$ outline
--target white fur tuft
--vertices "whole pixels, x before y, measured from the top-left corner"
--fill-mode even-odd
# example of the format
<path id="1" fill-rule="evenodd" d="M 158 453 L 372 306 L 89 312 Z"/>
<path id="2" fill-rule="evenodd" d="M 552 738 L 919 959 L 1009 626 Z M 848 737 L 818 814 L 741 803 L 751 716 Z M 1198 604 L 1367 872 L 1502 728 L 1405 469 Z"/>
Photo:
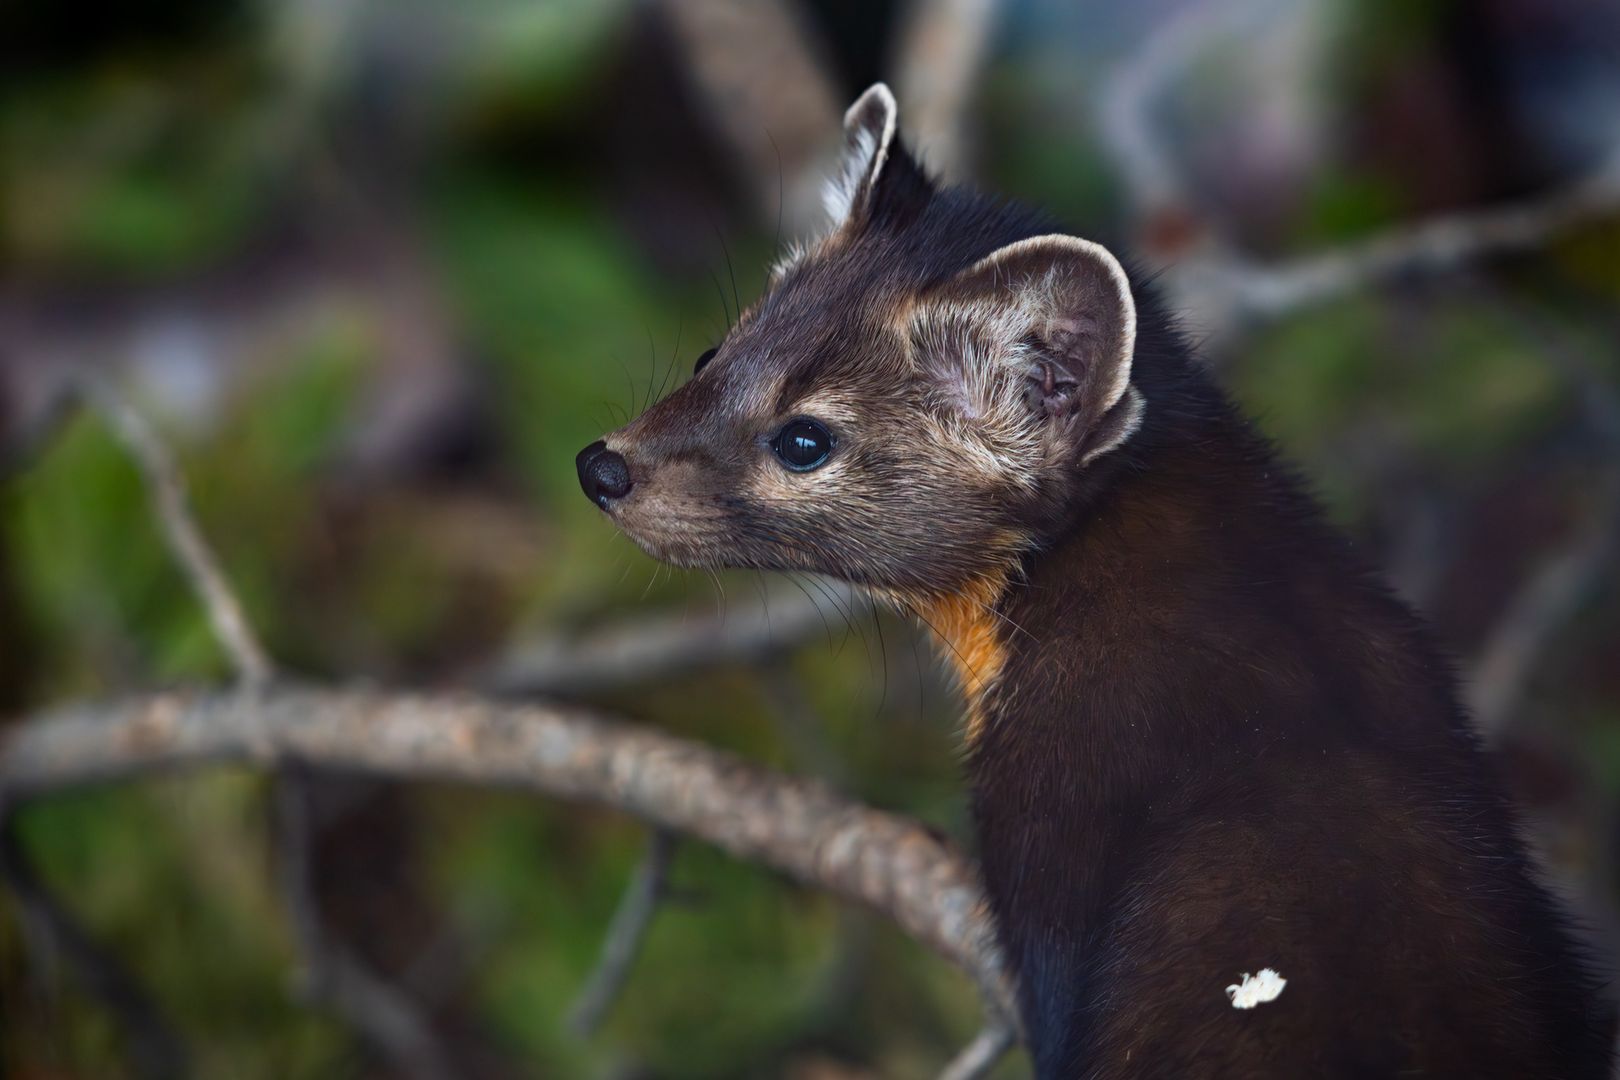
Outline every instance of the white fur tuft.
<path id="1" fill-rule="evenodd" d="M 871 132 L 863 130 L 852 134 L 852 144 L 841 161 L 837 172 L 826 181 L 822 195 L 824 208 L 835 229 L 849 217 L 866 178 L 873 169 L 878 148 L 877 139 Z"/>
<path id="2" fill-rule="evenodd" d="M 1263 968 L 1252 977 L 1248 972 L 1242 973 L 1240 983 L 1227 986 L 1224 990 L 1234 1009 L 1245 1010 L 1252 1009 L 1258 1005 L 1276 1000 L 1288 982 L 1275 969 Z"/>

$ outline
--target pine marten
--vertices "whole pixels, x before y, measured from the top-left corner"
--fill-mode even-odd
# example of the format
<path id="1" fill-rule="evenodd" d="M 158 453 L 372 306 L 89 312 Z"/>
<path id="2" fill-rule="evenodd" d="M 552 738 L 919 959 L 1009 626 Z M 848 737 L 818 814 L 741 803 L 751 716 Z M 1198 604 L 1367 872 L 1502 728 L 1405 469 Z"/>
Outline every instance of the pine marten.
<path id="1" fill-rule="evenodd" d="M 983 879 L 1019 988 L 1022 1023 L 1038 1077 L 1606 1077 L 1614 1018 L 1559 906 L 1539 882 L 1507 798 L 1461 708 L 1450 668 L 1415 615 L 1393 597 L 1196 361 L 1151 292 L 1101 245 L 1057 231 L 1043 215 L 930 179 L 897 139 L 894 97 L 879 84 L 848 111 L 844 165 L 829 187 L 832 230 L 775 266 L 766 292 L 670 396 L 578 456 L 584 491 L 648 554 L 681 566 L 810 571 L 842 578 L 916 613 L 940 638 L 967 696 L 966 757 Z"/>

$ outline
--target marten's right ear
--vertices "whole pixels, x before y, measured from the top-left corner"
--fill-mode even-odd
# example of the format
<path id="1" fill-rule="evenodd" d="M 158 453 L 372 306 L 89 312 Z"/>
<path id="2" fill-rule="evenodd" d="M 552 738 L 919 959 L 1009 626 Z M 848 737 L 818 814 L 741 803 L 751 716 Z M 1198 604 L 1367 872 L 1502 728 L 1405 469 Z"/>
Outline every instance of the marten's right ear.
<path id="1" fill-rule="evenodd" d="M 1142 396 L 1130 382 L 1136 335 L 1136 308 L 1126 271 L 1104 246 L 1072 236 L 1053 234 L 1018 241 L 993 252 L 941 288 L 942 300 L 978 327 L 993 355 L 979 357 L 978 363 L 992 365 L 1001 376 L 984 381 L 985 371 L 962 374 L 994 397 L 980 406 L 1004 421 L 1013 412 L 1039 435 L 1047 462 L 1086 464 L 1125 442 L 1139 427 L 1145 410 Z"/>
<path id="2" fill-rule="evenodd" d="M 898 117 L 897 101 L 887 86 L 880 82 L 871 87 L 847 110 L 844 120 L 845 148 L 839 168 L 827 184 L 823 196 L 833 229 L 837 229 L 868 201 L 887 162 L 896 137 Z"/>

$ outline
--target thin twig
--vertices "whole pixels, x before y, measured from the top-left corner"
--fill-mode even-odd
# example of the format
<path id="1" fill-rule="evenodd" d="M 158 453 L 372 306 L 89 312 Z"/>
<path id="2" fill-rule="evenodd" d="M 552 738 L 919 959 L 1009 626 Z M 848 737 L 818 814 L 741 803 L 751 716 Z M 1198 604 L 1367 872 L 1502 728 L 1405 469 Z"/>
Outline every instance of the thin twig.
<path id="1" fill-rule="evenodd" d="M 191 515 L 181 474 L 169 453 L 147 424 L 103 378 L 86 368 L 74 372 L 82 395 L 98 409 L 136 464 L 148 486 L 154 509 L 178 565 L 206 611 L 218 640 L 243 684 L 253 686 L 267 682 L 271 667 Z M 8 802 L 0 792 L 0 873 L 35 929 L 34 940 L 48 943 L 69 962 L 88 991 L 119 1019 L 128 1036 L 131 1062 L 143 1076 L 178 1076 L 187 1071 L 185 1050 L 139 984 L 105 951 L 32 870 L 11 826 Z"/>
<path id="2" fill-rule="evenodd" d="M 1615 152 L 1596 170 L 1572 183 L 1525 200 L 1489 208 L 1444 215 L 1391 230 L 1367 240 L 1317 254 L 1268 265 L 1234 264 L 1237 302 L 1250 317 L 1269 318 L 1379 282 L 1408 275 L 1441 273 L 1488 256 L 1532 249 L 1580 225 L 1620 214 L 1620 152 Z"/>
<path id="3" fill-rule="evenodd" d="M 1394 227 L 1369 239 L 1304 256 L 1267 263 L 1256 261 L 1221 238 L 1220 228 L 1181 228 L 1195 238 L 1161 276 L 1180 314 L 1213 348 L 1241 324 L 1270 321 L 1310 305 L 1400 277 L 1443 272 L 1494 255 L 1534 249 L 1577 226 L 1620 214 L 1620 152 L 1618 148 L 1593 170 L 1567 184 L 1516 202 L 1442 215 Z M 1220 0 L 1191 5 L 1158 26 L 1107 78 L 1100 98 L 1102 147 L 1119 171 L 1141 218 L 1150 224 L 1159 213 L 1193 214 L 1188 182 L 1152 114 L 1161 94 L 1216 43 L 1277 8 L 1277 0 Z"/>
<path id="4" fill-rule="evenodd" d="M 1142 216 L 1169 209 L 1186 209 L 1190 201 L 1180 168 L 1160 136 L 1152 114 L 1162 94 L 1209 47 L 1271 0 L 1215 0 L 1192 4 L 1153 28 L 1140 43 L 1106 78 L 1099 97 L 1099 129 L 1103 147 L 1121 173 L 1125 187 Z"/>
<path id="5" fill-rule="evenodd" d="M 311 871 L 313 859 L 306 778 L 290 767 L 277 774 L 274 791 L 278 831 L 278 877 L 283 901 L 305 962 L 302 989 L 306 996 L 327 1003 L 384 1056 L 399 1074 L 418 1080 L 446 1080 L 455 1073 L 430 1024 L 406 994 L 375 974 L 324 928 Z"/>
<path id="6" fill-rule="evenodd" d="M 81 704 L 16 723 L 0 745 L 0 790 L 17 799 L 73 786 L 216 762 L 305 763 L 390 777 L 512 787 L 616 807 L 659 827 L 703 839 L 745 860 L 760 861 L 800 881 L 883 911 L 912 936 L 969 972 L 990 1000 L 1012 1016 L 1011 981 L 1004 967 L 974 866 L 921 823 L 852 803 L 818 783 L 765 770 L 713 749 L 572 708 L 497 703 L 480 698 L 280 687 L 255 695 L 199 691 L 162 693 L 104 704 Z"/>
<path id="7" fill-rule="evenodd" d="M 620 690 L 725 666 L 747 666 L 803 646 L 822 634 L 830 635 L 829 619 L 843 619 L 845 610 L 860 611 L 864 604 L 847 586 L 829 584 L 829 601 L 837 610 L 831 616 L 805 593 L 777 591 L 755 606 L 737 598 L 726 611 L 698 616 L 674 615 L 653 616 L 566 636 L 552 634 L 513 647 L 474 682 L 492 694 L 516 697 L 543 696 L 581 697 L 608 690 Z"/>
<path id="8" fill-rule="evenodd" d="M 783 221 L 790 234 L 803 231 L 819 220 L 822 173 L 817 164 L 837 131 L 844 103 L 825 58 L 830 54 L 803 6 L 788 0 L 657 0 L 648 7 L 659 14 L 678 50 L 688 85 L 738 171 L 759 222 Z"/>
<path id="9" fill-rule="evenodd" d="M 995 25 L 997 0 L 913 0 L 904 6 L 899 47 L 894 66 L 896 90 L 905 119 L 909 143 L 920 151 L 930 170 L 955 182 L 963 179 L 971 154 L 968 119 L 970 102 L 986 59 Z"/>
<path id="10" fill-rule="evenodd" d="M 1016 1045 L 1018 1038 L 1016 1027 L 1002 1016 L 992 1015 L 976 1037 L 953 1058 L 939 1075 L 939 1080 L 976 1080 L 989 1075 L 1001 1059 Z"/>
<path id="11" fill-rule="evenodd" d="M 1554 637 L 1590 599 L 1596 581 L 1613 570 L 1613 562 L 1620 545 L 1620 469 L 1611 469 L 1601 484 L 1589 523 L 1538 566 L 1510 601 L 1473 668 L 1469 698 L 1477 726 L 1487 740 L 1496 741 L 1519 710 L 1529 689 L 1531 680 Z"/>
<path id="12" fill-rule="evenodd" d="M 1565 331 L 1519 304 L 1517 312 L 1532 322 L 1548 345 L 1549 359 L 1565 374 L 1586 415 L 1599 466 L 1598 475 L 1589 487 L 1591 507 L 1584 523 L 1541 562 L 1509 600 L 1473 666 L 1469 683 L 1469 703 L 1478 728 L 1488 741 L 1498 741 L 1522 708 L 1534 675 L 1557 635 L 1590 601 L 1594 590 L 1615 571 L 1616 554 L 1620 552 L 1620 396 L 1585 354 L 1565 339 Z"/>
<path id="13" fill-rule="evenodd" d="M 655 829 L 650 834 L 646 851 L 636 867 L 619 905 L 610 922 L 598 963 L 569 1012 L 568 1025 L 580 1037 L 588 1036 L 600 1026 L 624 988 L 653 917 L 666 894 L 668 873 L 676 846 L 674 836 L 666 830 Z"/>
<path id="14" fill-rule="evenodd" d="M 314 890 L 312 854 L 305 806 L 308 779 L 286 772 L 274 778 L 273 795 L 282 824 L 278 834 L 283 895 L 306 968 L 307 992 L 325 1001 L 404 1074 L 420 1080 L 443 1080 L 453 1074 L 444 1052 L 409 997 L 372 971 L 342 943 L 324 931 Z M 261 691 L 269 682 L 274 669 L 190 510 L 182 473 L 165 445 L 137 411 L 106 381 L 87 373 L 82 376 L 85 393 L 111 425 L 140 468 L 175 559 L 205 609 L 220 645 L 231 659 L 242 687 Z"/>
<path id="15" fill-rule="evenodd" d="M 273 671 L 268 655 L 244 616 L 242 605 L 230 588 L 216 558 L 202 536 L 189 507 L 184 478 L 169 451 L 142 416 L 104 379 L 86 370 L 79 375 L 85 395 L 106 420 L 141 471 L 149 490 L 154 510 L 178 564 L 206 612 L 215 635 L 243 684 L 252 687 L 268 683 Z"/>
<path id="16" fill-rule="evenodd" d="M 186 1048 L 143 986 L 114 956 L 100 946 L 65 903 L 58 899 L 35 871 L 16 833 L 4 802 L 0 798 L 0 876 L 17 901 L 26 943 L 34 954 L 38 971 L 49 971 L 49 955 L 61 956 L 83 990 L 116 1018 L 124 1034 L 130 1065 L 138 1076 L 155 1080 L 170 1080 L 190 1074 Z"/>

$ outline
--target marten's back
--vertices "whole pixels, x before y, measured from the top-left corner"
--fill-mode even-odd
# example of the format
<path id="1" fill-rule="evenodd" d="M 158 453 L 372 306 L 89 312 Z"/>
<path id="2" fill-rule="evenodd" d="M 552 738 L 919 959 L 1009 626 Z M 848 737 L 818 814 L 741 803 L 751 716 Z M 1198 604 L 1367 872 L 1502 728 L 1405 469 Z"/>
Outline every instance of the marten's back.
<path id="1" fill-rule="evenodd" d="M 1260 441 L 1160 326 L 1147 331 L 1138 376 L 1152 416 L 1157 393 L 1177 423 L 1144 426 L 1070 536 L 1027 562 L 1028 583 L 1005 596 L 1009 649 L 972 761 L 986 875 L 1027 999 L 1042 1076 L 1607 1076 L 1613 1020 L 1559 911 L 1536 880 L 1502 789 L 1456 703 L 1452 676 L 1417 619 L 1382 588 Z M 1266 967 L 1287 981 L 1274 999 L 1237 1011 L 1223 988 Z"/>
<path id="2" fill-rule="evenodd" d="M 1346 750 L 1336 760 L 1331 783 L 1323 769 L 1295 754 L 1278 754 L 1263 775 L 1220 776 L 1210 769 L 1140 823 L 1131 853 L 1106 870 L 1110 894 L 1079 976 L 1085 997 L 1074 1023 L 1069 1062 L 1049 1075 L 1555 1077 L 1608 1075 L 1609 1019 L 1593 1010 L 1592 988 L 1553 910 L 1525 873 L 1517 846 L 1506 842 L 1492 813 L 1409 793 L 1413 778 L 1372 754 Z M 1263 966 L 1276 968 L 1288 981 L 1277 999 L 1240 1012 L 1213 990 Z M 1147 1060 L 1156 1066 L 1138 1073 L 1129 1064 Z"/>

